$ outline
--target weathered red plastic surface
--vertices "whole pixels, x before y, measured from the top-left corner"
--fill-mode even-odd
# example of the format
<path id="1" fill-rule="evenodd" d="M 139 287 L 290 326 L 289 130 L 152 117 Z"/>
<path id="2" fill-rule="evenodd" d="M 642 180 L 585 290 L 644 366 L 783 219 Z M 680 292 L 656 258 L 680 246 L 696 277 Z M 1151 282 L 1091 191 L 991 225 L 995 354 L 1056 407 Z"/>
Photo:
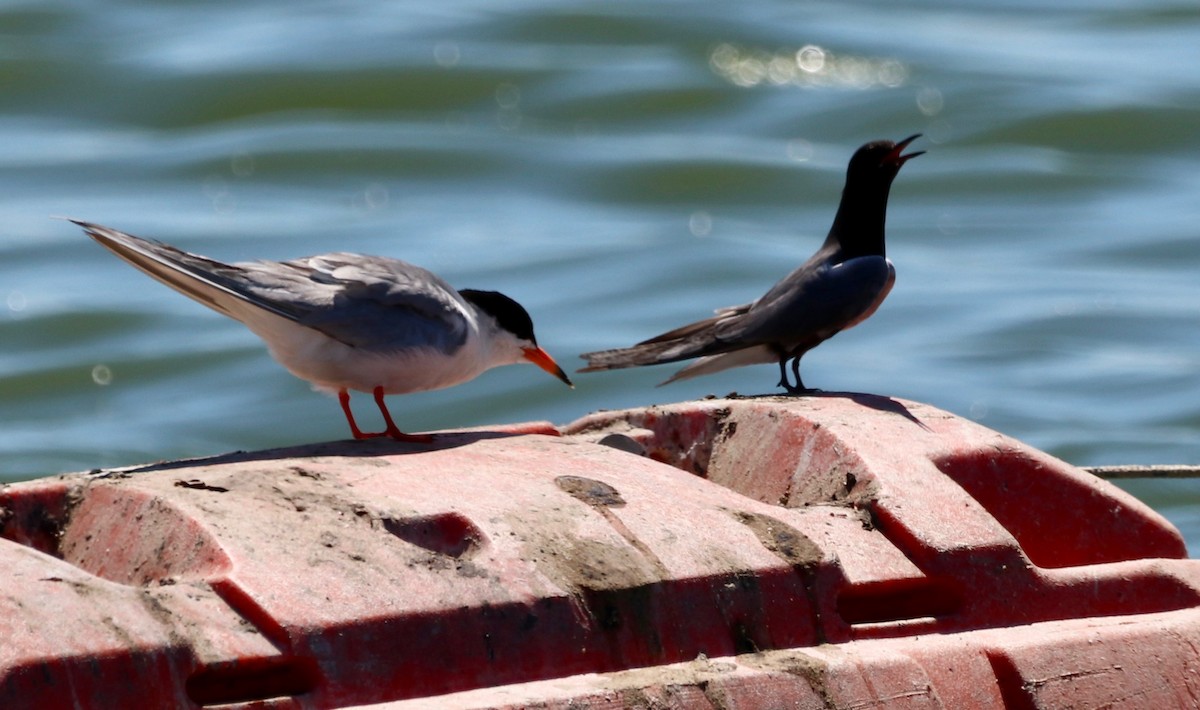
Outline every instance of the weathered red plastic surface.
<path id="1" fill-rule="evenodd" d="M 592 415 L 561 429 L 533 424 L 439 435 L 432 444 L 345 442 L 55 478 L 3 487 L 0 499 L 0 707 L 443 707 L 934 708 L 1179 707 L 1200 705 L 1200 564 L 1188 559 L 1180 535 L 1157 514 L 1115 487 L 1004 436 L 925 405 L 865 395 L 715 400 Z"/>

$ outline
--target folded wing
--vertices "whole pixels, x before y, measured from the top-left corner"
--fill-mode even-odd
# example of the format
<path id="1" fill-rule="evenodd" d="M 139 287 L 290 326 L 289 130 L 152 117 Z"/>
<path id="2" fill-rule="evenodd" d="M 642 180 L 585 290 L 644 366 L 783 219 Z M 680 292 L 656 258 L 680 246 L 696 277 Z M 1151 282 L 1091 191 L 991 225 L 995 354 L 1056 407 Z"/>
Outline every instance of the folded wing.
<path id="1" fill-rule="evenodd" d="M 867 256 L 847 260 L 839 264 L 807 263 L 786 277 L 754 303 L 720 310 L 716 316 L 680 327 L 631 347 L 582 354 L 588 363 L 583 372 L 671 362 L 699 357 L 703 359 L 678 372 L 670 381 L 707 374 L 735 366 L 777 361 L 786 354 L 806 351 L 839 331 L 854 325 L 870 316 L 889 292 L 894 282 L 894 269 L 886 257 Z"/>
<path id="2" fill-rule="evenodd" d="M 262 261 L 227 264 L 95 224 L 73 220 L 95 240 L 144 273 L 216 311 L 240 321 L 257 332 L 278 330 L 282 321 L 311 328 L 346 345 L 391 352 L 421 345 L 451 350 L 466 339 L 466 305 L 450 286 L 431 272 L 399 260 L 344 253 L 334 253 L 281 262 Z"/>
<path id="3" fill-rule="evenodd" d="M 807 265 L 784 278 L 740 317 L 716 325 L 714 336 L 723 342 L 753 344 L 773 344 L 790 351 L 800 348 L 807 350 L 840 331 L 857 324 L 874 313 L 894 285 L 895 273 L 891 262 L 882 256 L 867 256 L 850 259 L 836 264 Z"/>

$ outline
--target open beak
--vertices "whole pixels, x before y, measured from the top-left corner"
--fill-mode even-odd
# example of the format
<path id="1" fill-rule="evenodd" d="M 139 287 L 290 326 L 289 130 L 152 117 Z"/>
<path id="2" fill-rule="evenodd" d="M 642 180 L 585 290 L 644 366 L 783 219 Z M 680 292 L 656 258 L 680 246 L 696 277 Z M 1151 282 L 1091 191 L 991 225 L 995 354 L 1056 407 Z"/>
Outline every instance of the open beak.
<path id="1" fill-rule="evenodd" d="M 895 164 L 898 169 L 901 166 L 908 160 L 916 157 L 925 153 L 925 151 L 919 151 L 905 155 L 902 155 L 903 150 L 913 141 L 923 135 L 918 133 L 908 137 L 896 143 L 892 151 L 884 158 L 883 162 Z"/>
<path id="2" fill-rule="evenodd" d="M 544 350 L 539 347 L 523 348 L 523 357 L 548 373 L 556 377 L 573 389 L 574 385 L 562 369 Z"/>

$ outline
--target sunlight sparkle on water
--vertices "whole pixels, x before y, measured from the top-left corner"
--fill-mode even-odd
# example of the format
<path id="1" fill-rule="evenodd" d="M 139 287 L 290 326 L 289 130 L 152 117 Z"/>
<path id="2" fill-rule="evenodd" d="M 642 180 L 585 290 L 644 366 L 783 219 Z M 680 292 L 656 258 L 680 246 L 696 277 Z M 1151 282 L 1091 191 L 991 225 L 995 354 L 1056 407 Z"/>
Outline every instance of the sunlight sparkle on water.
<path id="1" fill-rule="evenodd" d="M 805 162 L 812 158 L 814 151 L 812 144 L 808 141 L 803 139 L 793 139 L 787 143 L 787 154 L 790 159 L 799 162 Z"/>
<path id="2" fill-rule="evenodd" d="M 439 42 L 434 49 L 434 57 L 437 64 L 444 68 L 451 68 L 457 65 L 461 59 L 461 55 L 459 47 L 456 43 L 450 42 Z"/>
<path id="3" fill-rule="evenodd" d="M 91 377 L 95 384 L 101 386 L 106 386 L 111 384 L 113 378 L 113 374 L 111 370 L 107 365 L 101 364 L 97 364 L 92 368 Z"/>
<path id="4" fill-rule="evenodd" d="M 927 86 L 919 91 L 916 99 L 918 108 L 925 116 L 933 116 L 941 112 L 944 107 L 944 99 L 941 91 Z"/>
<path id="5" fill-rule="evenodd" d="M 752 87 L 764 84 L 780 86 L 852 88 L 863 89 L 879 87 L 894 88 L 904 84 L 908 76 L 908 69 L 901 61 L 890 58 L 877 58 L 849 55 L 839 55 L 816 45 L 806 45 L 797 50 L 773 52 L 742 47 L 729 43 L 721 43 L 710 52 L 709 63 L 715 73 L 738 86 Z"/>
<path id="6" fill-rule="evenodd" d="M 21 291 L 12 291 L 7 295 L 6 303 L 9 310 L 14 313 L 18 313 L 25 310 L 27 306 L 27 298 Z"/>

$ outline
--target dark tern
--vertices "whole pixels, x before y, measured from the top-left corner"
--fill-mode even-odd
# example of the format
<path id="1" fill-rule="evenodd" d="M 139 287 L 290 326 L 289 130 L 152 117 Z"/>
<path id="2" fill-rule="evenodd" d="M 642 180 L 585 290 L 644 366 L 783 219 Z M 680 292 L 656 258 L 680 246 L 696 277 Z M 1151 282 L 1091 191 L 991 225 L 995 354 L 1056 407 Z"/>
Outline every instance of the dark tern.
<path id="1" fill-rule="evenodd" d="M 895 269 L 885 254 L 885 219 L 890 187 L 904 163 L 925 152 L 902 153 L 920 133 L 894 143 L 884 140 L 867 143 L 858 149 L 850 160 L 839 208 L 824 243 L 812 257 L 773 286 L 764 296 L 749 304 L 718 309 L 715 316 L 680 327 L 626 348 L 581 354 L 588 364 L 580 372 L 626 368 L 700 358 L 661 384 L 712 373 L 738 366 L 765 363 L 779 363 L 781 387 L 791 394 L 809 392 L 800 378 L 800 361 L 805 353 L 839 332 L 862 322 L 876 311 L 895 283 Z M 789 383 L 786 366 L 789 360 L 796 384 Z"/>
<path id="2" fill-rule="evenodd" d="M 515 300 L 496 292 L 454 288 L 431 272 L 401 260 L 339 252 L 279 262 L 258 261 L 227 264 L 92 223 L 70 219 L 103 246 L 144 273 L 204 305 L 241 322 L 266 342 L 272 356 L 294 375 L 313 384 L 318 389 L 336 393 L 355 440 L 385 436 L 404 441 L 430 441 L 430 436 L 404 434 L 394 423 L 383 396 L 444 388 L 468 381 L 493 367 L 530 361 L 572 387 L 569 377 L 536 342 L 530 315 Z M 372 393 L 387 426 L 381 433 L 363 433 L 356 424 L 349 405 L 351 390 Z"/>

